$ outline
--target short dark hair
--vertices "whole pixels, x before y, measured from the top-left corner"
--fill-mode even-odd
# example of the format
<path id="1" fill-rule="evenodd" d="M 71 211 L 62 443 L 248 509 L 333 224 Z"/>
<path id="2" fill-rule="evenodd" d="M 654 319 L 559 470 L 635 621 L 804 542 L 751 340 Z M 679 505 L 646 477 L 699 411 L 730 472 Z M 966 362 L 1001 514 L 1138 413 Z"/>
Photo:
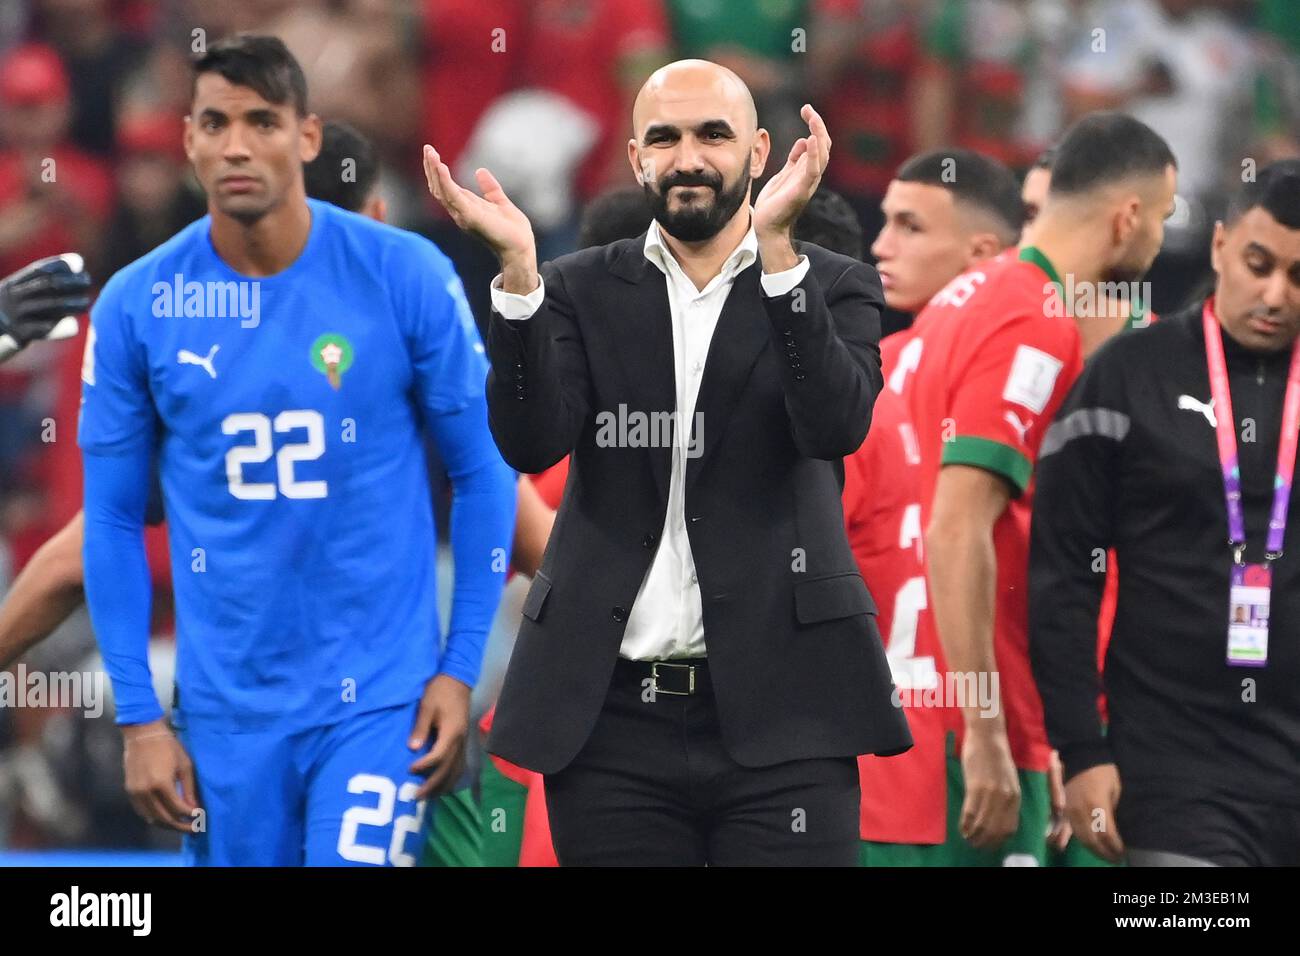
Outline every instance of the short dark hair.
<path id="1" fill-rule="evenodd" d="M 1300 229 L 1300 158 L 1287 158 L 1270 163 L 1259 170 L 1253 181 L 1246 182 L 1230 197 L 1224 219 L 1225 225 L 1231 226 L 1244 214 L 1254 208 L 1263 208 L 1280 224 L 1289 229 Z"/>
<path id="2" fill-rule="evenodd" d="M 199 77 L 206 73 L 217 73 L 233 84 L 248 87 L 270 102 L 279 105 L 290 103 L 299 117 L 307 116 L 307 89 L 305 77 L 299 64 L 281 40 L 277 37 L 241 33 L 215 42 L 194 62 L 191 95 L 193 99 Z"/>
<path id="3" fill-rule="evenodd" d="M 374 150 L 369 140 L 348 124 L 332 121 L 324 124 L 321 150 L 315 159 L 304 165 L 304 178 L 307 195 L 353 212 L 359 212 L 369 198 L 377 182 L 379 169 Z M 345 163 L 350 160 L 353 166 L 345 168 Z"/>
<path id="4" fill-rule="evenodd" d="M 1110 185 L 1132 176 L 1161 174 L 1169 166 L 1177 167 L 1176 159 L 1166 141 L 1147 125 L 1126 114 L 1113 111 L 1098 111 L 1086 115 L 1071 125 L 1057 145 L 1049 191 L 1050 195 L 1060 196 L 1084 193 L 1103 186 Z"/>
<path id="5" fill-rule="evenodd" d="M 863 258 L 864 239 L 862 226 L 854 210 L 842 196 L 824 186 L 819 186 L 795 223 L 793 230 L 794 239 L 812 243 L 834 252 L 859 260 Z"/>
<path id="6" fill-rule="evenodd" d="M 584 207 L 581 215 L 577 244 L 579 249 L 605 245 L 621 239 L 634 237 L 646 231 L 653 217 L 653 213 L 642 187 L 638 186 L 610 188 L 595 197 Z"/>
<path id="7" fill-rule="evenodd" d="M 953 194 L 954 200 L 967 203 L 992 216 L 1003 229 L 1003 244 L 1012 244 L 1019 235 L 1025 218 L 1025 211 L 1019 182 L 1010 169 L 992 157 L 965 148 L 941 148 L 913 156 L 903 163 L 894 178 L 902 182 L 913 182 L 940 187 Z"/>

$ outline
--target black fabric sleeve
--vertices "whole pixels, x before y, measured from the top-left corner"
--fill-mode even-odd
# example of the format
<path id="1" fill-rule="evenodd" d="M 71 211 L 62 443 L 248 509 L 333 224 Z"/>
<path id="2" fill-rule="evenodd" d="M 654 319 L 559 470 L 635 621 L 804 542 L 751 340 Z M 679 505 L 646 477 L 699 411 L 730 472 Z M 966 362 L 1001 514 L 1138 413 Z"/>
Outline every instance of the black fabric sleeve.
<path id="1" fill-rule="evenodd" d="M 527 320 L 510 321 L 493 309 L 488 323 L 487 350 L 491 366 L 486 380 L 490 429 L 504 460 L 517 471 L 532 474 L 546 470 L 572 451 L 590 412 L 590 376 L 585 348 L 561 271 L 548 262 L 540 269 L 546 292 L 541 307 Z"/>
<path id="2" fill-rule="evenodd" d="M 1033 672 L 1042 697 L 1048 737 L 1061 754 L 1067 778 L 1111 759 L 1097 705 L 1101 683 L 1097 665 L 1099 610 L 1114 539 L 1114 514 L 1118 473 L 1131 422 L 1124 389 L 1122 350 L 1104 349 L 1095 355 L 1067 396 L 1041 444 L 1032 522 L 1029 568 L 1029 636 Z"/>
<path id="3" fill-rule="evenodd" d="M 860 447 L 867 433 L 875 400 L 883 384 L 879 343 L 883 293 L 878 275 L 872 267 L 857 262 L 848 267 L 824 291 L 811 267 L 800 284 L 783 297 L 761 296 L 772 326 L 772 341 L 780 359 L 781 382 L 795 446 L 806 456 L 830 460 L 842 459 Z"/>

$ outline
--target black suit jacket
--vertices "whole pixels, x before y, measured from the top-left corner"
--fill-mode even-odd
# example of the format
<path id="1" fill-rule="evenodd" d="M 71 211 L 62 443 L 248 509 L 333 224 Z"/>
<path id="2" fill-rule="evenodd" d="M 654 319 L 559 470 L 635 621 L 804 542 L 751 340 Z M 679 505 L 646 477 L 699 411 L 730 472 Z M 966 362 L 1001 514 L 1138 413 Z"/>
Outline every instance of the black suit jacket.
<path id="1" fill-rule="evenodd" d="M 883 293 L 874 268 L 810 244 L 799 245 L 811 265 L 802 283 L 787 295 L 771 299 L 761 293 L 759 261 L 737 275 L 708 350 L 695 412 L 703 424 L 700 454 L 687 462 L 685 496 L 688 533 L 702 599 L 704 632 L 723 743 L 741 765 L 762 766 L 800 758 L 900 752 L 912 745 L 905 717 L 891 702 L 892 684 L 869 594 L 847 543 L 841 504 L 842 460 L 863 442 L 882 379 L 878 342 Z M 492 432 L 505 460 L 521 472 L 540 472 L 571 453 L 569 478 L 543 561 L 525 600 L 523 618 L 488 742 L 490 752 L 543 774 L 559 772 L 576 756 L 590 735 L 608 689 L 629 612 L 651 562 L 665 521 L 671 462 L 669 447 L 603 447 L 598 438 L 600 412 L 674 412 L 676 404 L 671 319 L 665 276 L 643 255 L 644 236 L 570 254 L 544 266 L 545 302 L 530 319 L 510 322 L 494 311 L 489 319 L 487 394 Z"/>

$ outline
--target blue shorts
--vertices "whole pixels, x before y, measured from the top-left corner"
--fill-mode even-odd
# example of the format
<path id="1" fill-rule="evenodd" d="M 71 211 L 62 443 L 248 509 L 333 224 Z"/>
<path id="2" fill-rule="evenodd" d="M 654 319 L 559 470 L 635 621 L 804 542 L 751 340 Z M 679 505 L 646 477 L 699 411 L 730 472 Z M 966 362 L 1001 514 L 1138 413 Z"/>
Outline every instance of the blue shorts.
<path id="1" fill-rule="evenodd" d="M 233 729 L 177 713 L 177 734 L 195 766 L 199 802 L 204 812 L 196 820 L 197 832 L 183 837 L 183 857 L 188 866 L 413 866 L 422 847 L 425 803 L 414 798 L 422 778 L 407 771 L 419 755 L 406 747 L 419 702 L 363 713 L 337 724 L 295 732 Z"/>

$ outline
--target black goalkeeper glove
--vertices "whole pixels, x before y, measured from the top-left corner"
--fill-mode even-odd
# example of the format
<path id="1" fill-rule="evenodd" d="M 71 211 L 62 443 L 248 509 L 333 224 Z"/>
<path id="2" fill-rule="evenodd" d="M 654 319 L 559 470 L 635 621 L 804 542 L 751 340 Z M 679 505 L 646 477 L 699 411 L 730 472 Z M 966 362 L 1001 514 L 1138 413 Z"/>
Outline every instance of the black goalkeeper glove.
<path id="1" fill-rule="evenodd" d="M 91 278 L 84 268 L 82 257 L 74 252 L 38 260 L 0 280 L 0 362 L 19 351 L 30 342 L 43 339 L 60 339 L 75 335 L 77 330 L 76 316 L 89 308 Z"/>

